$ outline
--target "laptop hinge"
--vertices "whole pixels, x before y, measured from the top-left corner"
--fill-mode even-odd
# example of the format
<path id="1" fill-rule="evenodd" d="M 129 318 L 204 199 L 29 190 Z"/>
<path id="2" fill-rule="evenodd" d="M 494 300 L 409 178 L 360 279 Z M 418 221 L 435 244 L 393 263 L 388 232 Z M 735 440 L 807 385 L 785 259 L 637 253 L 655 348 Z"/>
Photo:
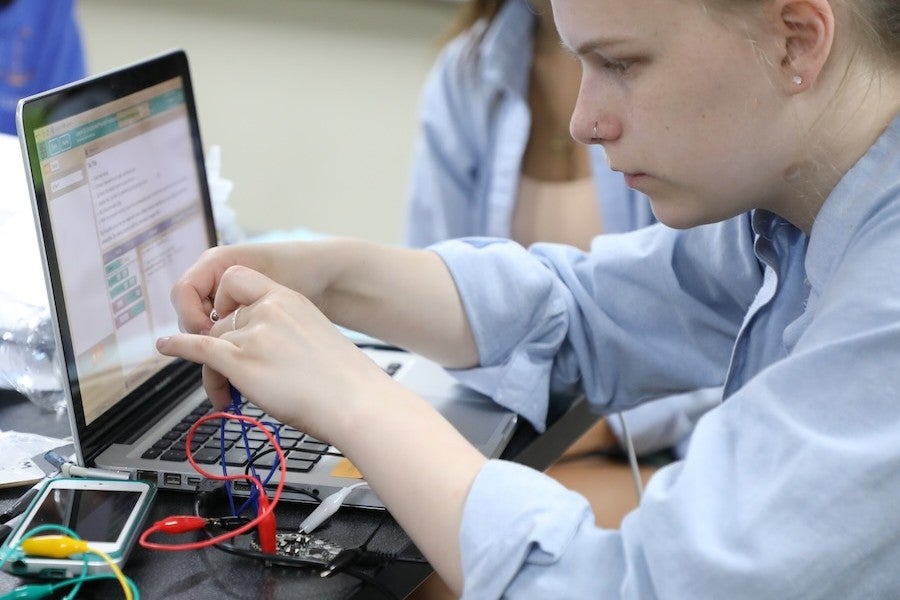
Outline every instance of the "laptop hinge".
<path id="1" fill-rule="evenodd" d="M 183 361 L 175 369 L 167 371 L 166 375 L 155 379 L 142 386 L 122 402 L 129 404 L 132 408 L 115 419 L 103 423 L 90 431 L 89 438 L 81 440 L 85 453 L 84 461 L 91 464 L 96 456 L 112 442 L 125 444 L 132 443 L 141 435 L 158 423 L 158 419 L 147 418 L 148 414 L 163 414 L 180 403 L 201 384 L 201 369 L 199 365 Z"/>

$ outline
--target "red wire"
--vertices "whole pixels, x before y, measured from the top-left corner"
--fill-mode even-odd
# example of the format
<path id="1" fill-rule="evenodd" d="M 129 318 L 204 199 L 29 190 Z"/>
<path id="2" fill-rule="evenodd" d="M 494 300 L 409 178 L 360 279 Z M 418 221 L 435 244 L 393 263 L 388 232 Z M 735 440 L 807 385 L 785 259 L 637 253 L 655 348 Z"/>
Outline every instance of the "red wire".
<path id="1" fill-rule="evenodd" d="M 265 490 L 260 481 L 250 474 L 218 475 L 206 471 L 194 460 L 191 449 L 192 438 L 198 426 L 209 420 L 223 418 L 247 422 L 262 430 L 272 445 L 279 459 L 281 476 L 272 501 L 260 505 L 262 508 L 254 519 L 236 529 L 202 541 L 173 544 L 164 544 L 148 541 L 148 537 L 154 533 L 166 530 L 166 523 L 171 524 L 175 520 L 189 518 L 174 516 L 158 521 L 142 533 L 138 542 L 143 548 L 166 551 L 192 550 L 211 546 L 235 537 L 254 528 L 265 520 L 269 519 L 280 499 L 286 476 L 285 456 L 277 440 L 265 425 L 251 417 L 221 412 L 217 412 L 200 418 L 189 429 L 185 444 L 188 460 L 197 472 L 208 479 L 223 481 L 247 480 L 256 486 L 261 498 L 265 497 Z M 188 517 L 194 519 L 194 515 Z"/>

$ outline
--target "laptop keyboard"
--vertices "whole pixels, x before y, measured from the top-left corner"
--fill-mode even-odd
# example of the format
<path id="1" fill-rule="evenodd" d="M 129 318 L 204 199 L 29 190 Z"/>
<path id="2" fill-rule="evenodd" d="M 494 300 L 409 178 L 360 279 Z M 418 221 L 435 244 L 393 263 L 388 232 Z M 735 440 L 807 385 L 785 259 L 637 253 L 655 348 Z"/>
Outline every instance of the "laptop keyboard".
<path id="1" fill-rule="evenodd" d="M 225 466 L 237 469 L 245 467 L 255 455 L 260 454 L 252 463 L 255 468 L 267 469 L 273 465 L 277 454 L 273 452 L 263 453 L 272 446 L 265 434 L 255 427 L 248 427 L 246 432 L 247 444 L 243 443 L 242 422 L 229 420 L 222 428 L 218 422 L 210 421 L 199 426 L 192 437 L 191 449 L 194 460 L 201 465 L 220 465 L 224 451 Z M 308 472 L 324 454 L 340 456 L 339 452 L 328 444 L 278 422 L 258 408 L 244 403 L 241 408 L 241 414 L 258 420 L 266 424 L 271 432 L 278 439 L 284 453 L 288 471 Z M 187 462 L 187 435 L 189 428 L 200 418 L 214 411 L 211 403 L 207 399 L 142 454 L 142 458 L 173 462 Z"/>
<path id="2" fill-rule="evenodd" d="M 253 458 L 253 468 L 268 469 L 272 467 L 277 457 L 266 435 L 256 427 L 247 426 L 246 434 L 242 433 L 242 422 L 228 419 L 222 428 L 218 422 L 209 421 L 196 428 L 191 443 L 191 452 L 196 463 L 204 465 L 221 465 L 223 454 L 225 466 L 235 469 L 244 469 Z M 267 414 L 263 410 L 244 401 L 241 406 L 241 414 L 263 422 L 279 442 L 285 456 L 285 465 L 288 471 L 307 472 L 325 455 L 341 456 L 340 452 L 329 444 L 281 423 Z M 213 412 L 212 402 L 206 399 L 142 454 L 141 458 L 169 462 L 187 462 L 187 434 L 192 425 L 200 418 Z M 392 377 L 402 365 L 398 362 L 382 366 Z M 245 434 L 248 442 L 243 441 Z"/>

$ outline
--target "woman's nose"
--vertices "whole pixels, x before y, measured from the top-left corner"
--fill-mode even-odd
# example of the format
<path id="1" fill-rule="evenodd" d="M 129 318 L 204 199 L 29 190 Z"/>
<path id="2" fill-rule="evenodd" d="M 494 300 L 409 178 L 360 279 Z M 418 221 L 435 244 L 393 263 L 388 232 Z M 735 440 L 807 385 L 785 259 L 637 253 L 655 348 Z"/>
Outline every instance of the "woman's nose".
<path id="1" fill-rule="evenodd" d="M 570 123 L 570 132 L 573 138 L 584 144 L 598 144 L 616 140 L 621 136 L 622 130 L 621 121 L 616 117 L 604 106 L 608 100 L 602 92 L 602 87 L 596 82 L 583 81 L 579 93 Z"/>
<path id="2" fill-rule="evenodd" d="M 582 143 L 587 144 L 600 144 L 618 139 L 621 134 L 621 124 L 617 119 L 603 114 L 587 115 L 581 118 L 576 111 L 573 115 L 570 125 L 570 132 L 573 138 Z"/>

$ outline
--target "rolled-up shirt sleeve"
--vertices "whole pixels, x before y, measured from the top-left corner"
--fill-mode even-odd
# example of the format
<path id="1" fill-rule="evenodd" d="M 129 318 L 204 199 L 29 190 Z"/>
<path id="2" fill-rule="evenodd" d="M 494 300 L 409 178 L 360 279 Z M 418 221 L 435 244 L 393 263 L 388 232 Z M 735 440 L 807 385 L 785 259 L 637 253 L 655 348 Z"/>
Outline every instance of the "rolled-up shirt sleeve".
<path id="1" fill-rule="evenodd" d="M 525 416 L 540 432 L 545 426 L 548 392 L 583 388 L 598 414 L 620 411 L 652 399 L 721 384 L 725 375 L 733 341 L 762 276 L 757 260 L 740 253 L 724 251 L 721 256 L 708 257 L 708 247 L 734 247 L 715 238 L 726 235 L 752 245 L 747 218 L 736 218 L 720 226 L 677 232 L 658 224 L 632 233 L 599 236 L 588 254 L 565 245 L 536 244 L 528 250 L 507 240 L 474 238 L 445 242 L 429 247 L 443 258 L 455 280 L 479 350 L 480 368 L 453 372 L 464 383 L 490 396 L 498 403 Z M 706 263 L 713 262 L 712 276 L 690 268 L 698 253 Z M 672 267 L 675 263 L 683 265 L 678 275 Z M 746 276 L 743 280 L 731 276 L 737 271 Z"/>
<path id="2" fill-rule="evenodd" d="M 518 590 L 523 598 L 606 598 L 614 596 L 602 593 L 604 584 L 584 574 L 595 573 L 598 559 L 606 560 L 611 572 L 622 567 L 622 546 L 619 534 L 595 528 L 590 506 L 583 497 L 568 490 L 552 479 L 514 463 L 492 460 L 482 468 L 469 495 L 461 532 L 463 570 L 466 574 L 463 599 L 515 597 Z M 545 567 L 552 567 L 552 577 L 545 577 Z M 590 549 L 583 553 L 576 550 L 580 545 Z M 502 510 L 490 510 L 486 507 L 496 507 Z"/>

